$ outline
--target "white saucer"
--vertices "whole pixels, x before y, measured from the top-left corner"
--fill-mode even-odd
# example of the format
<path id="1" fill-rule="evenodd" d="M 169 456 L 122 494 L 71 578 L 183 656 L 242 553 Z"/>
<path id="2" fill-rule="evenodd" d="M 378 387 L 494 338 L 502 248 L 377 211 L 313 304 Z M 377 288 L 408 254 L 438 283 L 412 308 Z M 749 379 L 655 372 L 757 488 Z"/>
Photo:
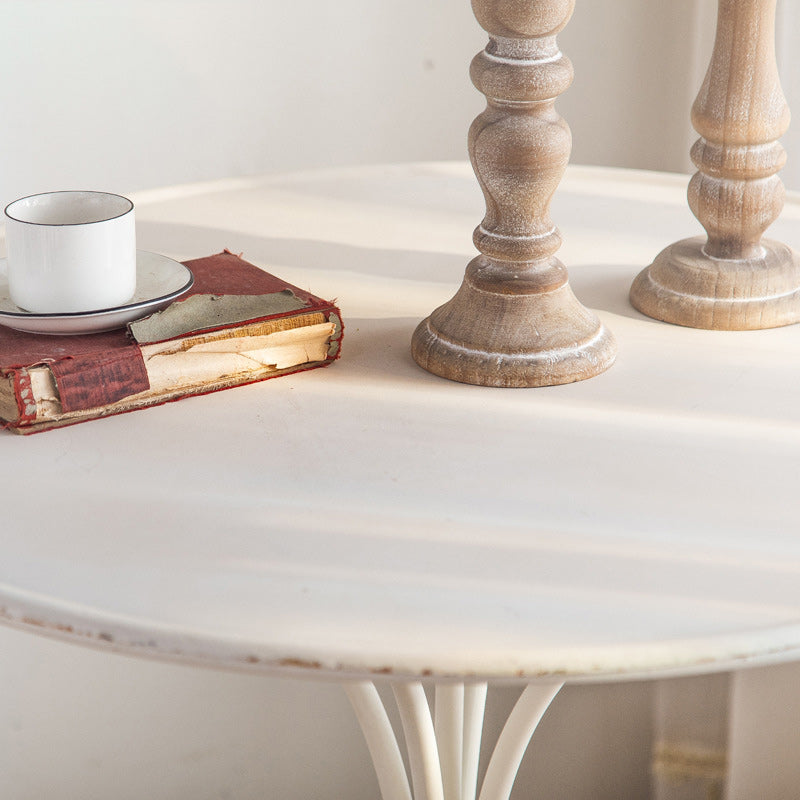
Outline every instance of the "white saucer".
<path id="1" fill-rule="evenodd" d="M 132 321 L 156 312 L 170 303 L 192 287 L 194 278 L 190 270 L 182 264 L 162 255 L 144 251 L 137 251 L 137 286 L 135 294 L 128 303 L 118 307 L 86 312 L 37 314 L 22 310 L 11 301 L 9 294 L 6 259 L 0 259 L 0 324 L 24 332 L 61 335 L 93 333 L 110 330 L 123 326 Z"/>

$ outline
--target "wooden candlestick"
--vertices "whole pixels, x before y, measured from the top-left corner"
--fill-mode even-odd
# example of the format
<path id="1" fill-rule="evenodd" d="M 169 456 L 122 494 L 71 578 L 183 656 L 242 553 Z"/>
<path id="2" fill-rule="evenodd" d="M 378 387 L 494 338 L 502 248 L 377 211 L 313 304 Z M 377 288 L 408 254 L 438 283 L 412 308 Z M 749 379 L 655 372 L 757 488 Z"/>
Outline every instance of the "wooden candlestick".
<path id="1" fill-rule="evenodd" d="M 782 211 L 784 190 L 777 173 L 785 163 L 785 152 L 778 141 L 789 126 L 789 111 L 780 86 L 774 50 L 776 0 L 719 0 L 716 39 L 709 69 L 692 111 L 693 126 L 700 135 L 690 153 L 697 170 L 687 190 L 690 207 L 707 232 L 707 241 L 700 237 L 684 240 L 667 247 L 633 282 L 629 299 L 636 308 L 654 318 L 691 327 L 726 330 L 743 330 L 775 327 L 800 321 L 800 259 L 787 245 L 760 237 Z"/>
<path id="2" fill-rule="evenodd" d="M 486 216 L 472 237 L 481 255 L 468 264 L 463 284 L 454 297 L 418 325 L 412 340 L 412 354 L 418 364 L 434 374 L 461 382 L 498 387 L 525 387 L 568 383 L 593 376 L 611 366 L 617 350 L 613 338 L 594 314 L 579 303 L 569 287 L 566 267 L 553 256 L 562 240 L 549 215 L 550 201 L 564 173 L 571 149 L 571 133 L 554 108 L 555 99 L 572 83 L 572 63 L 560 53 L 555 37 L 571 17 L 575 0 L 472 0 L 473 12 L 491 39 L 470 65 L 472 82 L 487 98 L 487 109 L 474 120 L 469 133 L 469 155 L 486 200 Z"/>

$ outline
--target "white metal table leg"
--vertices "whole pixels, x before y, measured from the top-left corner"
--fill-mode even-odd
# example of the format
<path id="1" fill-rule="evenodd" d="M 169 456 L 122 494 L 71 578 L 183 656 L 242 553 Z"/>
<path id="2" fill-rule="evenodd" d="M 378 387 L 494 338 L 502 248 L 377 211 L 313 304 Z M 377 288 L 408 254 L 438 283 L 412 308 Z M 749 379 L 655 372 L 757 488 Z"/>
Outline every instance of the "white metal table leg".
<path id="1" fill-rule="evenodd" d="M 413 800 L 401 753 L 390 722 L 375 686 L 370 681 L 346 682 L 345 688 L 365 737 L 376 772 L 383 800 Z"/>
<path id="2" fill-rule="evenodd" d="M 420 682 L 398 683 L 392 686 L 400 714 L 406 742 L 415 800 L 443 800 L 443 786 L 436 737 L 430 711 L 424 689 Z"/>
<path id="3" fill-rule="evenodd" d="M 462 800 L 475 800 L 477 796 L 478 777 L 480 750 L 487 692 L 487 683 L 475 683 L 465 685 L 464 704 L 464 740 L 463 759 Z"/>
<path id="4" fill-rule="evenodd" d="M 464 737 L 464 701 L 465 693 L 463 684 L 441 684 L 436 687 L 435 696 L 434 727 L 438 745 L 444 796 L 444 800 L 462 800 Z"/>
<path id="5" fill-rule="evenodd" d="M 370 682 L 351 682 L 345 687 L 365 736 L 376 770 L 383 800 L 458 800 L 475 800 L 477 793 L 479 760 L 487 687 L 485 683 L 441 683 L 436 686 L 433 717 L 421 682 L 392 682 L 392 687 L 402 723 L 411 777 L 410 785 L 398 743 L 377 690 Z M 508 800 L 523 756 L 533 733 L 549 705 L 560 689 L 562 683 L 528 684 L 513 708 L 499 737 L 487 769 L 479 796 L 480 800 Z"/>
<path id="6" fill-rule="evenodd" d="M 521 761 L 528 744 L 539 722 L 560 688 L 562 684 L 552 685 L 529 684 L 525 689 L 512 710 L 499 738 L 489 763 L 480 794 L 480 800 L 508 800 Z"/>

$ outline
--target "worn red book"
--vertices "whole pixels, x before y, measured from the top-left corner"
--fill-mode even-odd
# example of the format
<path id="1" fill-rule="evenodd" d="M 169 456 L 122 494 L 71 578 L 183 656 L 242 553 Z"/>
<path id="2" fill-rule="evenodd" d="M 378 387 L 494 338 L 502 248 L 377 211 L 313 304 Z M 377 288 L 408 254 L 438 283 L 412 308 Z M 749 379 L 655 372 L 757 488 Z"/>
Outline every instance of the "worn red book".
<path id="1" fill-rule="evenodd" d="M 288 283 L 227 251 L 207 257 L 185 262 L 195 277 L 192 289 L 164 309 L 126 327 L 108 332 L 68 336 L 25 333 L 0 325 L 0 418 L 3 426 L 20 433 L 28 433 L 133 410 L 330 364 L 339 356 L 343 331 L 340 312 L 336 305 Z"/>

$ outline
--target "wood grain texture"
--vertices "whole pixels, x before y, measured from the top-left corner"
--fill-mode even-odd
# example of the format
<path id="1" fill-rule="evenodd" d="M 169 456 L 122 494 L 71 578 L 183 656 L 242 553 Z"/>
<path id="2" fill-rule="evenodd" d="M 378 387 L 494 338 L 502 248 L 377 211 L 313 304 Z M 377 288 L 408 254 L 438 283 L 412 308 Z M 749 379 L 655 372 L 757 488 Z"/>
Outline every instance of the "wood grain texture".
<path id="1" fill-rule="evenodd" d="M 784 200 L 784 188 L 777 174 L 786 162 L 786 154 L 778 140 L 789 127 L 789 110 L 780 86 L 774 49 L 776 0 L 719 0 L 715 45 L 708 71 L 692 110 L 692 122 L 700 137 L 690 152 L 697 171 L 689 185 L 687 202 L 708 236 L 684 240 L 667 247 L 633 283 L 630 300 L 637 309 L 657 319 L 698 328 L 739 330 L 775 327 L 800 321 L 800 258 L 786 245 L 761 237 L 780 214 Z"/>
<path id="2" fill-rule="evenodd" d="M 487 99 L 487 108 L 474 120 L 469 133 L 469 150 L 473 168 L 485 197 L 486 215 L 472 237 L 481 254 L 468 265 L 464 280 L 456 295 L 419 325 L 412 339 L 412 354 L 419 365 L 440 376 L 467 383 L 503 387 L 541 386 L 572 382 L 599 374 L 612 364 L 617 350 L 612 336 L 592 312 L 582 306 L 571 291 L 565 266 L 554 256 L 562 241 L 549 213 L 550 201 L 562 178 L 571 150 L 571 133 L 554 108 L 556 98 L 572 83 L 572 63 L 559 51 L 556 36 L 571 17 L 575 0 L 473 0 L 472 9 L 491 41 L 471 64 L 471 80 Z"/>

